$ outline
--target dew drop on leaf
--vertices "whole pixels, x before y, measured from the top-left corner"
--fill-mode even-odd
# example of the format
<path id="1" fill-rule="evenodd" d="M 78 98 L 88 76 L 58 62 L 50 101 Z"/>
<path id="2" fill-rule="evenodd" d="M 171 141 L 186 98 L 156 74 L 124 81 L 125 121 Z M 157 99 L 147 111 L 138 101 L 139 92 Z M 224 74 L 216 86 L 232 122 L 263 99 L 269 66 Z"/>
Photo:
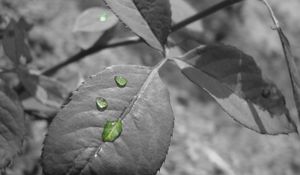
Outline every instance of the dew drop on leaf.
<path id="1" fill-rule="evenodd" d="M 103 22 L 107 21 L 108 15 L 106 13 L 102 13 L 99 17 L 99 21 Z"/>
<path id="2" fill-rule="evenodd" d="M 121 76 L 115 76 L 114 79 L 116 83 L 118 86 L 119 87 L 123 88 L 124 87 L 127 85 L 128 80 L 125 78 Z"/>
<path id="3" fill-rule="evenodd" d="M 107 100 L 101 97 L 97 97 L 96 100 L 96 105 L 98 109 L 98 110 L 103 111 L 108 107 L 108 102 L 106 101 Z"/>
<path id="4" fill-rule="evenodd" d="M 112 142 L 116 140 L 120 135 L 122 131 L 122 121 L 119 119 L 115 121 L 107 121 L 104 127 L 104 129 L 102 133 L 102 138 L 103 142 Z"/>

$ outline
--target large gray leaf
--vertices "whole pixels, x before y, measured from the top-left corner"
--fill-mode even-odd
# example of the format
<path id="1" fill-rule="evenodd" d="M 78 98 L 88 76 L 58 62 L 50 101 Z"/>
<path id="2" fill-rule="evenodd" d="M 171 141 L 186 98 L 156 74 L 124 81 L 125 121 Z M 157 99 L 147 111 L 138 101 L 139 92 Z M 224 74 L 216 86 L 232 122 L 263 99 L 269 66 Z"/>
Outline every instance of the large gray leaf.
<path id="1" fill-rule="evenodd" d="M 134 32 L 146 41 L 152 47 L 161 51 L 164 51 L 164 47 L 171 28 L 171 12 L 169 0 L 124 0 L 120 1 L 112 0 L 105 0 L 105 1 L 115 14 Z"/>
<path id="2" fill-rule="evenodd" d="M 0 84 L 0 169 L 7 167 L 13 159 L 20 151 L 22 146 L 22 142 L 25 132 L 24 121 L 24 117 L 23 110 L 14 91 L 12 91 L 9 87 L 5 86 L 5 84 L 1 79 Z"/>
<path id="3" fill-rule="evenodd" d="M 275 134 L 296 132 L 296 127 L 294 123 L 290 118 L 288 109 L 286 108 L 284 96 L 283 96 L 274 83 L 263 79 L 261 71 L 253 59 L 236 48 L 224 45 L 208 45 L 210 46 L 201 47 L 194 49 L 182 57 L 183 60 L 175 59 L 185 76 L 186 76 L 193 82 L 208 92 L 231 117 L 243 125 L 262 134 Z"/>
<path id="4" fill-rule="evenodd" d="M 48 134 L 45 140 L 42 158 L 43 169 L 46 175 L 78 175 L 82 174 L 109 175 L 154 175 L 161 166 L 165 158 L 170 142 L 173 126 L 174 119 L 169 100 L 169 95 L 158 74 L 157 69 L 153 69 L 141 66 L 114 66 L 108 68 L 94 76 L 90 78 L 74 92 L 69 103 L 60 111 L 54 119 L 49 128 Z M 102 142 L 102 135 L 103 128 L 106 122 L 118 119 L 125 109 L 128 113 L 123 120 L 123 130 L 120 137 L 113 142 Z M 107 110 L 101 111 L 97 110 L 96 103 L 96 97 L 101 97 L 107 99 L 108 105 Z M 118 87 L 115 82 L 114 77 L 120 75 L 128 79 L 126 87 L 122 88 Z"/>

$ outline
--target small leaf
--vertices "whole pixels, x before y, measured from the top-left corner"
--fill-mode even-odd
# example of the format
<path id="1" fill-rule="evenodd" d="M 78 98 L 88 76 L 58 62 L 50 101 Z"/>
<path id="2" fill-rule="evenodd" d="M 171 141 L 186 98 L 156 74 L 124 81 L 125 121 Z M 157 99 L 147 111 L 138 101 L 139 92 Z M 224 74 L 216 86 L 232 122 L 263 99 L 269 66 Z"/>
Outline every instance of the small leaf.
<path id="1" fill-rule="evenodd" d="M 127 79 L 121 76 L 115 76 L 114 79 L 117 85 L 117 86 L 122 88 L 126 86 L 128 81 Z"/>
<path id="2" fill-rule="evenodd" d="M 193 82 L 209 93 L 217 102 L 232 118 L 246 127 L 263 134 L 275 134 L 296 132 L 295 123 L 291 120 L 288 109 L 286 107 L 284 97 L 275 84 L 262 78 L 262 74 L 252 57 L 245 54 L 236 48 L 224 45 L 209 45 L 194 49 L 186 54 L 181 59 L 183 60 L 175 59 L 181 69 L 183 74 Z"/>
<path id="3" fill-rule="evenodd" d="M 169 0 L 151 0 L 153 1 L 145 0 L 124 0 L 120 1 L 110 0 L 104 0 L 107 4 L 118 17 L 135 33 L 143 39 L 152 47 L 162 52 L 164 51 L 164 47 L 171 28 L 171 12 Z"/>
<path id="4" fill-rule="evenodd" d="M 75 32 L 104 32 L 108 30 L 114 26 L 118 23 L 118 19 L 111 11 L 104 8 L 98 7 L 94 7 L 86 10 L 82 13 L 80 14 L 76 20 L 73 30 Z"/>
<path id="5" fill-rule="evenodd" d="M 24 67 L 19 66 L 17 70 L 16 71 L 20 79 L 20 80 L 25 88 L 30 94 L 30 95 L 34 97 L 43 104 L 46 105 L 50 105 L 48 106 L 59 108 L 69 93 L 67 89 L 61 84 L 60 83 L 45 76 L 36 74 L 30 72 Z"/>
<path id="6" fill-rule="evenodd" d="M 54 107 L 49 105 L 45 105 L 40 102 L 35 98 L 34 97 L 30 97 L 22 100 L 22 105 L 25 111 L 29 111 L 31 115 L 32 114 L 36 114 L 41 118 L 49 120 L 53 117 L 53 115 L 57 113 L 58 108 L 56 106 Z"/>
<path id="7" fill-rule="evenodd" d="M 107 100 L 101 97 L 97 97 L 96 99 L 96 103 L 97 107 L 100 111 L 104 111 L 108 106 L 108 102 L 106 101 Z"/>
<path id="8" fill-rule="evenodd" d="M 112 142 L 116 140 L 121 134 L 123 126 L 122 127 L 122 122 L 119 118 L 117 121 L 107 121 L 104 127 L 102 135 L 102 140 L 105 142 Z"/>
<path id="9" fill-rule="evenodd" d="M 103 45 L 107 43 L 113 36 L 114 38 L 115 31 L 118 23 L 118 19 L 111 11 L 104 8 L 98 7 L 94 7 L 84 11 L 77 19 L 74 26 L 73 30 L 77 44 L 83 49 L 87 49 L 94 45 Z"/>
<path id="10" fill-rule="evenodd" d="M 49 127 L 48 133 L 45 140 L 42 156 L 42 164 L 45 175 L 63 175 L 67 174 L 78 175 L 82 174 L 107 175 L 111 174 L 134 175 L 155 175 L 165 159 L 170 142 L 174 123 L 174 119 L 169 99 L 169 95 L 167 90 L 159 76 L 157 68 L 153 69 L 148 67 L 138 66 L 112 66 L 92 77 L 80 86 L 78 90 L 74 91 L 70 101 L 64 107 L 55 117 Z M 109 105 L 105 111 L 99 112 L 95 104 L 95 97 L 101 97 L 109 100 Z M 121 75 L 127 78 L 129 83 L 126 88 L 119 88 L 114 81 L 115 75 Z M 111 127 L 114 122 L 117 127 Z"/>
<path id="11" fill-rule="evenodd" d="M 27 23 L 25 23 L 24 19 L 20 19 L 18 23 L 14 20 L 12 19 L 7 27 L 4 32 L 3 41 L 3 48 L 5 53 L 15 64 L 19 64 L 21 56 L 25 57 L 28 63 L 32 60 L 32 59 L 31 55 L 25 40 L 26 40 L 26 30 L 28 30 L 28 26 L 29 27 Z"/>
<path id="12" fill-rule="evenodd" d="M 23 110 L 19 101 L 17 95 L 13 90 L 6 86 L 4 82 L 0 80 L 0 123 L 1 123 L 0 128 L 0 169 L 6 168 L 13 160 L 14 157 L 21 151 L 23 138 L 25 133 L 24 119 L 24 115 Z"/>

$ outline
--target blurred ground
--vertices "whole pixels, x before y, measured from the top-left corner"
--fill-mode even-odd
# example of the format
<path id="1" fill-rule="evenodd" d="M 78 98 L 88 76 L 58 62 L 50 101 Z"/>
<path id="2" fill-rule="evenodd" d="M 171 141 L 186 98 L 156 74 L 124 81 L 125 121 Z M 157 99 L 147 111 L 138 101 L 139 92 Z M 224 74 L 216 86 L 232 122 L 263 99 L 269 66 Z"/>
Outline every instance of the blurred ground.
<path id="1" fill-rule="evenodd" d="M 284 136 L 269 136 L 261 135 L 240 126 L 234 122 L 201 90 L 184 78 L 170 62 L 161 73 L 170 90 L 173 109 L 176 118 L 173 138 L 169 153 L 159 175 L 220 175 L 224 174 L 249 175 L 300 175 L 300 144 L 299 137 L 294 135 Z M 190 49 L 199 43 L 214 42 L 221 42 L 234 45 L 253 56 L 268 78 L 275 81 L 279 87 L 287 97 L 288 105 L 292 107 L 289 81 L 284 63 L 281 46 L 276 32 L 271 30 L 272 24 L 264 6 L 257 1 L 249 0 L 244 3 L 211 16 L 198 23 L 204 28 L 201 32 L 195 32 L 190 40 L 184 43 L 185 49 Z M 35 25 L 29 36 L 33 55 L 35 60 L 30 64 L 32 68 L 41 70 L 50 66 L 71 56 L 80 50 L 71 32 L 75 20 L 82 10 L 94 6 L 103 4 L 98 0 L 0 0 L 0 13 L 15 17 L 22 15 Z M 66 80 L 70 77 L 80 74 L 84 77 L 100 71 L 106 66 L 118 64 L 138 64 L 151 66 L 158 62 L 160 58 L 155 52 L 144 44 L 108 49 L 69 66 L 54 76 L 61 80 Z M 33 121 L 27 123 L 31 131 L 28 135 L 29 141 L 25 143 L 26 149 L 23 156 L 17 159 L 8 174 L 13 175 L 30 175 L 41 174 L 41 169 L 36 163 L 39 159 L 42 143 L 47 126 L 46 121 Z M 295 56 L 300 57 L 300 11 L 300 0 L 273 0 L 271 4 L 290 40 Z M 197 10 L 201 10 L 218 1 L 206 0 L 188 0 Z M 75 89 L 75 85 L 69 85 L 70 89 Z"/>

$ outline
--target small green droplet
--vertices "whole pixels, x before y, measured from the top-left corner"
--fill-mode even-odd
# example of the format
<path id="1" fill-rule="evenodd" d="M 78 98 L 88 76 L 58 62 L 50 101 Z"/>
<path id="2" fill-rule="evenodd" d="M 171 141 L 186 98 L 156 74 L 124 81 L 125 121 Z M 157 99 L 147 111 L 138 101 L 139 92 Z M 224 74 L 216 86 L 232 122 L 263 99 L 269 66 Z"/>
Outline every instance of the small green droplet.
<path id="1" fill-rule="evenodd" d="M 108 15 L 106 13 L 102 13 L 99 17 L 99 21 L 103 22 L 107 21 Z"/>
<path id="2" fill-rule="evenodd" d="M 116 140 L 121 134 L 122 130 L 122 121 L 119 119 L 115 121 L 107 121 L 104 127 L 104 129 L 102 133 L 102 138 L 103 142 L 112 142 Z"/>
<path id="3" fill-rule="evenodd" d="M 96 105 L 98 109 L 98 110 L 103 111 L 108 107 L 108 102 L 106 101 L 107 100 L 101 97 L 97 97 L 96 100 Z"/>
<path id="4" fill-rule="evenodd" d="M 123 88 L 124 87 L 127 85 L 128 80 L 125 78 L 121 76 L 115 76 L 114 79 L 116 83 L 118 86 L 119 87 Z"/>

